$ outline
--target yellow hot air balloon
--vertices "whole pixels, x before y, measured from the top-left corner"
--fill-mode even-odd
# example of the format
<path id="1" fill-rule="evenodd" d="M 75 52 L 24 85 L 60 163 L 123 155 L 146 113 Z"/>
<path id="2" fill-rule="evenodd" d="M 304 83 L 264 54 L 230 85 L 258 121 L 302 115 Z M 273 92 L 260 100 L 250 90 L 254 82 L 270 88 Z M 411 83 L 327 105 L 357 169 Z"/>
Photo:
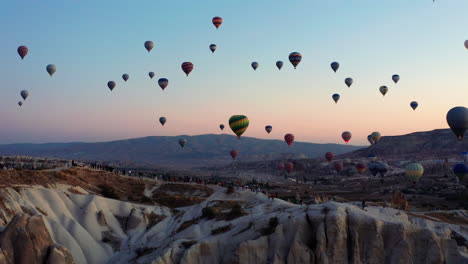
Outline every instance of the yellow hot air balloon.
<path id="1" fill-rule="evenodd" d="M 423 175 L 424 171 L 424 169 L 422 165 L 418 163 L 411 163 L 406 166 L 406 176 L 412 180 L 414 182 L 418 181 L 419 178 Z"/>
<path id="2" fill-rule="evenodd" d="M 249 125 L 249 119 L 244 115 L 234 115 L 229 119 L 229 123 L 230 127 L 235 134 L 240 138 L 241 135 L 245 132 Z"/>

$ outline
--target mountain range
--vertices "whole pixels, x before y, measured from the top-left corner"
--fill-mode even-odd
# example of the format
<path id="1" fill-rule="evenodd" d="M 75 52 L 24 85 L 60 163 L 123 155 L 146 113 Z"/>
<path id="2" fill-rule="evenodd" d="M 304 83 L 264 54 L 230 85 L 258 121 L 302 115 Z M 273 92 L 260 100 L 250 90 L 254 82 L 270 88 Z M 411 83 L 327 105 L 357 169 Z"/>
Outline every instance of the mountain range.
<path id="1" fill-rule="evenodd" d="M 168 136 L 155 136 L 106 142 L 90 143 L 56 143 L 34 144 L 29 143 L 0 145 L 0 155 L 22 155 L 42 157 L 71 159 L 85 161 L 96 161 L 113 163 L 120 166 L 133 167 L 145 167 L 152 168 L 176 166 L 181 167 L 195 167 L 224 165 L 232 162 L 230 151 L 235 148 L 239 153 L 236 160 L 243 161 L 249 161 L 272 160 L 286 158 L 312 158 L 321 157 L 328 151 L 341 154 L 353 151 L 363 147 L 358 146 L 335 144 L 321 144 L 298 142 L 294 142 L 292 146 L 288 146 L 283 140 L 270 140 L 245 137 L 238 139 L 234 136 L 224 135 L 204 134 L 206 135 L 188 136 L 184 135 L 172 137 Z M 179 138 L 187 139 L 187 143 L 182 149 L 178 143 Z"/>

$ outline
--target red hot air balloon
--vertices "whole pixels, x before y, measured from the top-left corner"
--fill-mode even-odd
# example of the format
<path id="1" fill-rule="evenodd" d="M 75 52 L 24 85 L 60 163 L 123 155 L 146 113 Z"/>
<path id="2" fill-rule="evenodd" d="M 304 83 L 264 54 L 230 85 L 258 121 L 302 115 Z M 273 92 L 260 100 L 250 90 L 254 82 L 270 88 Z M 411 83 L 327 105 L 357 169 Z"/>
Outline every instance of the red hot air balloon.
<path id="1" fill-rule="evenodd" d="M 288 145 L 289 146 L 292 144 L 295 138 L 293 134 L 288 133 L 288 134 L 285 135 L 284 138 L 285 141 Z"/>
<path id="2" fill-rule="evenodd" d="M 22 46 L 18 47 L 17 51 L 19 55 L 22 58 L 20 59 L 25 59 L 23 58 L 27 55 L 28 51 L 28 48 L 25 46 Z"/>
<path id="3" fill-rule="evenodd" d="M 181 67 L 183 71 L 184 71 L 187 76 L 189 75 L 192 70 L 193 70 L 194 66 L 191 62 L 185 62 L 183 63 L 182 63 Z"/>
<path id="4" fill-rule="evenodd" d="M 298 52 L 293 52 L 289 55 L 289 59 L 291 63 L 294 67 L 296 70 L 296 68 L 301 61 L 302 59 L 302 55 Z"/>
<path id="5" fill-rule="evenodd" d="M 347 131 L 346 131 L 342 133 L 342 136 L 343 140 L 347 143 L 349 142 L 352 136 L 351 132 Z"/>
<path id="6" fill-rule="evenodd" d="M 335 162 L 334 165 L 334 169 L 335 169 L 337 173 L 341 172 L 343 168 L 343 164 L 340 162 Z"/>
<path id="7" fill-rule="evenodd" d="M 224 20 L 220 17 L 217 16 L 213 18 L 212 21 L 213 25 L 218 29 L 221 25 L 223 21 Z"/>
<path id="8" fill-rule="evenodd" d="M 284 165 L 285 170 L 289 173 L 293 171 L 294 165 L 292 163 L 288 162 Z"/>
<path id="9" fill-rule="evenodd" d="M 231 149 L 230 154 L 233 160 L 235 160 L 238 154 L 238 151 L 236 150 L 232 150 Z"/>
<path id="10" fill-rule="evenodd" d="M 334 153 L 332 152 L 327 152 L 325 155 L 325 159 L 329 162 L 331 162 L 332 161 L 334 157 Z"/>
<path id="11" fill-rule="evenodd" d="M 357 171 L 361 174 L 364 172 L 365 172 L 366 168 L 365 164 L 361 163 L 358 163 L 356 166 Z"/>

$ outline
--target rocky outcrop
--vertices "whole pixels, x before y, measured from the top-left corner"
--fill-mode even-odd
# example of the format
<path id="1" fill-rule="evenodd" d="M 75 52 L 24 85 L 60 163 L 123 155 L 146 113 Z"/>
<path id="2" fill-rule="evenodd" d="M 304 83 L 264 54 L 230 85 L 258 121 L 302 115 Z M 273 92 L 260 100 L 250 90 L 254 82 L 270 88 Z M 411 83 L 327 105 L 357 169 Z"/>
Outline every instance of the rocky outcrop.
<path id="1" fill-rule="evenodd" d="M 45 224 L 41 215 L 29 216 L 25 214 L 17 214 L 0 235 L 0 263 L 11 264 L 49 263 L 51 264 L 74 263 L 73 258 L 69 251 L 63 247 L 54 243 Z"/>

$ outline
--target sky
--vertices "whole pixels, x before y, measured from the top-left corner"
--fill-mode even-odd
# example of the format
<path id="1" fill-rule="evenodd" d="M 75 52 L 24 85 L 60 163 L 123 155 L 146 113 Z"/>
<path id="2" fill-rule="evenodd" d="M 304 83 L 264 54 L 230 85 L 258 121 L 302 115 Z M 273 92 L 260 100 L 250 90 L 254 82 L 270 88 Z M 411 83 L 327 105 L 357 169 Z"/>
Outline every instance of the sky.
<path id="1" fill-rule="evenodd" d="M 383 135 L 396 135 L 448 127 L 445 118 L 447 111 L 454 106 L 468 106 L 468 51 L 463 44 L 468 37 L 468 1 L 394 0 L 390 1 L 360 0 L 303 0 L 171 1 L 149 0 L 26 0 L 4 2 L 0 11 L 0 57 L 2 61 L 0 65 L 0 144 L 30 142 L 92 142 L 151 136 L 166 136 L 229 133 L 228 119 L 231 115 L 244 114 L 250 119 L 250 125 L 244 135 L 261 138 L 282 139 L 285 133 L 294 133 L 297 142 L 342 143 L 341 133 L 348 130 L 354 135 L 349 144 L 365 145 L 370 132 L 379 131 Z M 303 60 L 295 70 L 288 60 L 288 55 L 294 51 L 302 53 Z M 194 69 L 188 78 L 181 69 L 181 62 L 192 61 Z M 29 53 L 22 61 L 15 50 L 19 45 L 28 45 Z M 23 106 L 19 108 L 20 91 L 26 89 L 30 94 Z M 159 78 L 169 78 L 169 85 L 163 92 L 156 83 Z M 217 31 L 210 20 L 215 16 L 221 16 L 224 22 Z M 55 64 L 58 71 L 50 78 L 45 69 L 47 64 Z M 149 54 L 143 45 L 149 39 L 156 44 Z M 341 64 L 336 74 L 331 70 L 330 64 L 334 60 Z M 346 76 L 355 79 L 350 89 L 343 83 Z M 378 90 L 383 84 L 390 88 L 385 98 Z M 414 112 L 409 105 L 412 100 L 419 101 L 419 108 Z M 106 86 L 112 79 L 118 84 L 112 92 Z M 330 97 L 338 92 L 342 97 L 336 105 Z M 391 79 L 392 74 L 399 74 L 401 78 L 397 85 Z M 213 43 L 219 47 L 213 55 L 208 48 Z M 260 64 L 255 72 L 249 65 L 255 60 Z M 264 132 L 265 125 L 273 125 L 271 135 Z M 164 115 L 168 120 L 163 128 L 158 121 Z M 127 72 L 131 78 L 125 83 L 120 76 Z M 280 72 L 275 65 L 281 59 L 284 65 Z M 148 76 L 150 70 L 157 74 L 152 81 Z M 227 125 L 223 132 L 218 127 L 220 123 Z"/>

